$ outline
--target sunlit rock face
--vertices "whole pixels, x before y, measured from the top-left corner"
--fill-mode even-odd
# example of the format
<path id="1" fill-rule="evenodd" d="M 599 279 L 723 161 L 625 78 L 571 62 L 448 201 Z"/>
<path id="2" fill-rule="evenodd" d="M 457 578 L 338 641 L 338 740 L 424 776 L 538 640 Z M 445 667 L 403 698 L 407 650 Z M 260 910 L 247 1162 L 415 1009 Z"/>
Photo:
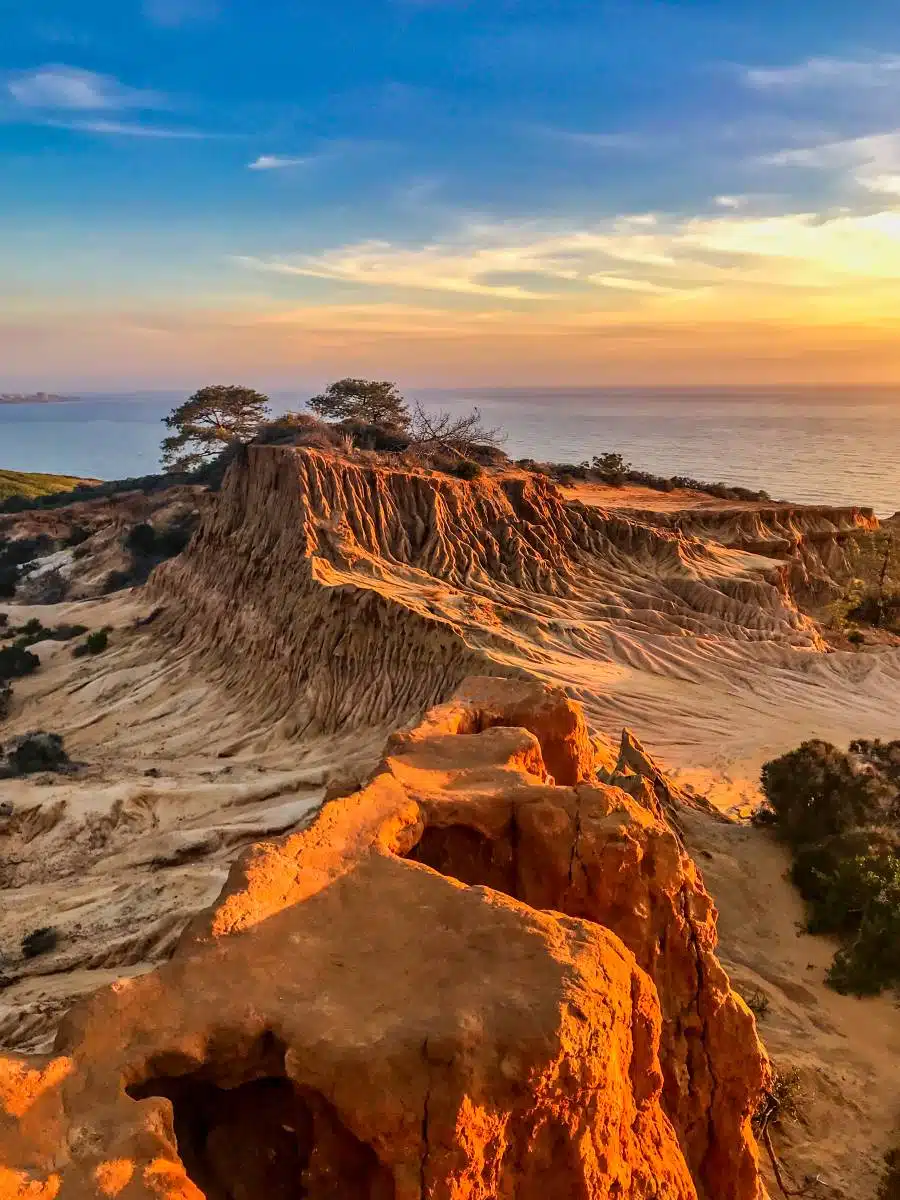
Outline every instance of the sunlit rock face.
<path id="1" fill-rule="evenodd" d="M 625 760 L 597 762 L 580 709 L 556 690 L 522 680 L 472 679 L 418 725 L 389 739 L 380 768 L 361 790 L 329 800 L 308 827 L 278 842 L 258 844 L 237 862 L 218 901 L 189 927 L 171 961 L 142 978 L 118 982 L 75 1007 L 64 1021 L 51 1058 L 0 1062 L 0 1196 L 249 1199 L 296 1196 L 385 1200 L 480 1197 L 688 1200 L 697 1196 L 749 1200 L 760 1195 L 749 1117 L 767 1070 L 751 1019 L 715 959 L 715 912 L 697 872 L 665 818 L 660 778 L 632 739 Z"/>

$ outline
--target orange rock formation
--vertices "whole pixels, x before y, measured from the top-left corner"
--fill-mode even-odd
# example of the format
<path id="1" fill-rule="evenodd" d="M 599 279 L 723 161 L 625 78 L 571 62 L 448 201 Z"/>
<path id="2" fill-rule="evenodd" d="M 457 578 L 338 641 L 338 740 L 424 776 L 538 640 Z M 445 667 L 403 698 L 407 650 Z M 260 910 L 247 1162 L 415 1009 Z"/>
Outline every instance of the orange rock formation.
<path id="1" fill-rule="evenodd" d="M 279 842 L 257 845 L 237 863 L 218 902 L 189 928 L 172 960 L 148 976 L 120 982 L 76 1006 L 64 1022 L 50 1060 L 0 1059 L 0 1197 L 252 1200 L 298 1196 L 378 1200 L 623 1198 L 753 1200 L 761 1195 L 749 1119 L 767 1070 L 751 1018 L 715 959 L 715 912 L 697 871 L 660 813 L 674 802 L 635 742 L 627 742 L 627 759 L 599 771 L 581 711 L 558 691 L 528 682 L 474 679 L 420 724 L 389 739 L 382 765 L 362 791 L 330 800 L 307 828 Z"/>
<path id="2" fill-rule="evenodd" d="M 483 478 L 474 485 L 451 477 L 338 459 L 317 451 L 253 445 L 230 470 L 216 505 L 209 508 L 188 552 L 155 572 L 150 591 L 166 608 L 165 623 L 184 648 L 197 650 L 217 674 L 272 717 L 286 716 L 295 731 L 327 731 L 381 723 L 388 729 L 441 701 L 469 674 L 558 673 L 558 661 L 626 661 L 654 666 L 655 647 L 673 640 L 682 654 L 689 645 L 700 661 L 682 670 L 694 677 L 704 669 L 705 647 L 720 634 L 729 643 L 728 660 L 735 665 L 747 651 L 772 650 L 822 648 L 816 625 L 799 612 L 788 592 L 788 567 L 633 519 L 571 500 L 543 476 Z M 766 546 L 788 546 L 784 522 L 799 540 L 798 518 L 781 515 Z M 832 520 L 814 510 L 813 524 L 836 530 Z M 857 518 L 831 514 L 854 528 Z M 762 518 L 756 538 L 765 540 Z"/>

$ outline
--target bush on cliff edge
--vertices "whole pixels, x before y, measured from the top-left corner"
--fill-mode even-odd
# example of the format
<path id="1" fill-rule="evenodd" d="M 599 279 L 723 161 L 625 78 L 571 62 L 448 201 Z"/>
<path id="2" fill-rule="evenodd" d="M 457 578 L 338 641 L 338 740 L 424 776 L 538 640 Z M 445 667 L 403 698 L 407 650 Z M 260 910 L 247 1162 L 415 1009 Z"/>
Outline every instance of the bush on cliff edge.
<path id="1" fill-rule="evenodd" d="M 762 767 L 762 780 L 766 801 L 756 820 L 771 827 L 793 850 L 792 879 L 807 903 L 809 932 L 838 935 L 842 941 L 829 972 L 829 981 L 838 991 L 869 995 L 900 984 L 900 743 L 854 741 L 848 754 L 823 741 L 811 741 Z"/>

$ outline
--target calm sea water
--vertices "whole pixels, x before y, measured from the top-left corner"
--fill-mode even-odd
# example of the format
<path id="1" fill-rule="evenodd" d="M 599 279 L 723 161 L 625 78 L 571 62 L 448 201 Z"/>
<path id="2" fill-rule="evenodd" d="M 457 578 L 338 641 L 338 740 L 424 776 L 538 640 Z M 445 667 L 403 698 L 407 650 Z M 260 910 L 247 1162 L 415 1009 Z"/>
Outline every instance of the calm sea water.
<path id="1" fill-rule="evenodd" d="M 608 450 L 620 451 L 639 468 L 666 475 L 679 474 L 766 490 L 771 496 L 805 502 L 871 505 L 881 516 L 900 511 L 900 389 L 765 389 L 581 389 L 421 391 L 413 394 L 429 407 L 466 408 L 478 403 L 487 424 L 503 426 L 509 436 L 505 448 L 514 457 L 576 462 Z M 145 474 L 157 470 L 160 441 L 165 432 L 160 420 L 183 396 L 145 393 L 126 396 L 89 396 L 64 404 L 0 406 L 0 467 L 111 478 Z M 272 398 L 276 411 L 301 406 L 303 396 L 281 393 Z"/>

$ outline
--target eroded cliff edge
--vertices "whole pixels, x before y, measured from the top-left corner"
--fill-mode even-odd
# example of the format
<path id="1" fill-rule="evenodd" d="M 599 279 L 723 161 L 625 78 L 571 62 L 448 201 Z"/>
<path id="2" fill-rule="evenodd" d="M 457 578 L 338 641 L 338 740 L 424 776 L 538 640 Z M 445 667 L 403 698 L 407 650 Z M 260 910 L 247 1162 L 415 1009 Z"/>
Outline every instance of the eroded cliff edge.
<path id="1" fill-rule="evenodd" d="M 659 775 L 632 740 L 618 763 L 599 763 L 580 710 L 556 690 L 526 682 L 471 678 L 448 703 L 387 743 L 383 764 L 363 790 L 328 802 L 307 828 L 279 842 L 259 844 L 239 860 L 218 902 L 187 930 L 171 962 L 139 979 L 120 982 L 76 1006 L 65 1020 L 48 1060 L 4 1059 L 0 1065 L 0 1194 L 25 1196 L 288 1197 L 299 1181 L 309 1197 L 567 1196 L 747 1200 L 761 1195 L 750 1119 L 768 1071 L 751 1016 L 715 959 L 715 910 L 697 871 L 664 817 Z"/>
<path id="2" fill-rule="evenodd" d="M 150 593 L 165 607 L 164 622 L 183 646 L 200 653 L 218 677 L 300 732 L 394 723 L 421 713 L 471 673 L 538 674 L 575 690 L 595 716 L 613 724 L 611 702 L 653 702 L 633 686 L 641 676 L 677 677 L 686 685 L 738 685 L 761 670 L 777 671 L 801 655 L 825 649 L 817 626 L 797 605 L 790 580 L 839 553 L 840 537 L 872 523 L 863 512 L 770 513 L 756 518 L 751 546 L 739 516 L 719 542 L 651 521 L 571 500 L 544 477 L 502 474 L 470 483 L 433 473 L 344 460 L 314 450 L 251 446 L 230 471 L 217 504 L 208 509 L 188 553 L 156 571 Z M 775 548 L 803 547 L 803 558 L 792 565 L 773 556 Z M 602 686 L 584 685 L 585 660 Z"/>

